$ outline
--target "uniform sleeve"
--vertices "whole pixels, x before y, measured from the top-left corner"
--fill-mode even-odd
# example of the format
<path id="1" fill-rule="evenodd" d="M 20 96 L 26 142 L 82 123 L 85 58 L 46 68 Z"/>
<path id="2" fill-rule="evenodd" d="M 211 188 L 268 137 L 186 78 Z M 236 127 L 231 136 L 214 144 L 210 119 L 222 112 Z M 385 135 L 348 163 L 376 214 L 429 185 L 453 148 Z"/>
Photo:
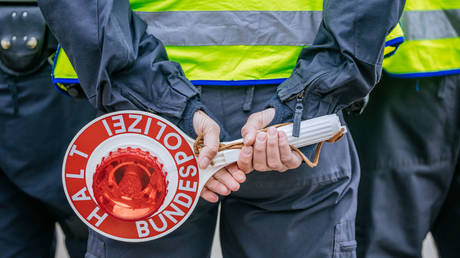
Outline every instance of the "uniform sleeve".
<path id="1" fill-rule="evenodd" d="M 336 112 L 347 106 L 356 100 L 365 97 L 377 83 L 381 76 L 385 38 L 397 23 L 402 13 L 405 4 L 405 0 L 324 0 L 323 19 L 312 46 L 307 47 L 302 50 L 292 75 L 277 88 L 277 95 L 273 97 L 268 106 L 276 107 L 275 123 L 292 120 L 296 103 L 300 97 L 303 107 L 302 119 L 307 119 Z"/>
<path id="2" fill-rule="evenodd" d="M 128 0 L 40 0 L 39 5 L 50 28 L 67 54 L 77 73 L 82 87 L 90 102 L 104 113 L 119 110 L 136 109 L 159 113 L 168 117 L 175 122 L 188 119 L 191 124 L 193 112 L 203 107 L 198 99 L 199 93 L 191 83 L 186 78 L 179 64 L 169 61 L 164 47 L 160 41 L 153 36 L 146 33 L 147 25 L 132 12 Z M 189 134 L 193 134 L 193 130 L 192 125 L 187 125 L 185 129 L 192 130 Z"/>

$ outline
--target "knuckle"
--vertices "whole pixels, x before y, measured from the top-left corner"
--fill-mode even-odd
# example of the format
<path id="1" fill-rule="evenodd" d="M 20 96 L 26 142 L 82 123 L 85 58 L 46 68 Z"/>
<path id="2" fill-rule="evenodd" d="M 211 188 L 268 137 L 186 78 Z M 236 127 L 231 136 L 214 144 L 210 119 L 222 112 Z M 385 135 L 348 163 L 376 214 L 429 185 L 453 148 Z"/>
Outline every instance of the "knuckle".
<path id="1" fill-rule="evenodd" d="M 290 169 L 295 169 L 299 166 L 295 164 L 291 164 L 291 165 L 287 167 Z"/>
<path id="2" fill-rule="evenodd" d="M 294 169 L 298 167 L 302 164 L 302 160 L 298 160 L 291 162 L 291 163 L 289 167 L 289 169 Z"/>
<path id="3" fill-rule="evenodd" d="M 254 170 L 254 168 L 253 167 L 250 167 L 243 169 L 243 171 L 246 175 L 247 174 Z"/>
<path id="4" fill-rule="evenodd" d="M 263 128 L 265 125 L 263 119 L 260 119 L 260 117 L 256 120 L 257 128 Z"/>
<path id="5" fill-rule="evenodd" d="M 240 183 L 239 185 L 236 181 L 230 188 L 230 190 L 234 191 L 238 191 L 240 187 Z"/>
<path id="6" fill-rule="evenodd" d="M 223 177 L 223 173 L 220 171 L 218 171 L 214 176 L 218 181 L 222 181 Z"/>
<path id="7" fill-rule="evenodd" d="M 228 188 L 223 185 L 220 187 L 220 192 L 218 192 L 222 195 L 226 196 L 230 194 L 231 192 Z"/>
<path id="8" fill-rule="evenodd" d="M 277 162 L 269 162 L 268 165 L 269 168 L 273 170 L 277 170 L 283 167 L 282 164 L 281 164 Z"/>
<path id="9" fill-rule="evenodd" d="M 245 174 L 249 173 L 252 169 L 252 166 L 248 165 L 244 166 L 240 166 L 241 171 Z"/>
<path id="10" fill-rule="evenodd" d="M 237 162 L 239 168 L 240 166 L 240 169 L 244 169 L 243 170 L 249 167 L 250 165 L 249 161 L 245 159 L 239 159 Z"/>
<path id="11" fill-rule="evenodd" d="M 248 129 L 246 125 L 242 127 L 241 132 L 242 136 L 244 136 L 248 133 Z"/>
<path id="12" fill-rule="evenodd" d="M 219 194 L 223 194 L 224 192 L 225 187 L 223 185 L 219 183 L 220 184 L 217 184 L 211 188 L 208 188 L 214 192 Z"/>
<path id="13" fill-rule="evenodd" d="M 206 185 L 210 190 L 216 189 L 218 187 L 219 183 L 216 179 L 212 178 L 211 178 Z"/>
<path id="14" fill-rule="evenodd" d="M 281 162 L 284 164 L 292 163 L 292 156 L 288 155 L 286 156 L 282 156 L 281 158 Z"/>
<path id="15" fill-rule="evenodd" d="M 217 153 L 218 151 L 218 147 L 216 146 L 212 146 L 214 147 L 210 147 L 208 150 L 208 152 L 209 156 L 210 156 L 214 157 Z"/>
<path id="16" fill-rule="evenodd" d="M 258 171 L 267 171 L 267 167 L 263 165 L 259 164 L 255 164 L 257 165 L 254 165 L 254 169 Z"/>
<path id="17" fill-rule="evenodd" d="M 213 192 L 208 189 L 203 189 L 203 190 L 200 195 L 200 196 L 209 201 L 210 201 L 211 197 L 212 199 Z"/>
<path id="18" fill-rule="evenodd" d="M 282 171 L 284 168 L 284 166 L 280 165 L 278 165 L 271 168 L 271 169 L 275 171 Z"/>
<path id="19" fill-rule="evenodd" d="M 253 169 L 252 166 L 252 162 L 248 162 L 242 163 L 238 162 L 238 166 L 241 171 L 246 174 L 252 170 Z"/>

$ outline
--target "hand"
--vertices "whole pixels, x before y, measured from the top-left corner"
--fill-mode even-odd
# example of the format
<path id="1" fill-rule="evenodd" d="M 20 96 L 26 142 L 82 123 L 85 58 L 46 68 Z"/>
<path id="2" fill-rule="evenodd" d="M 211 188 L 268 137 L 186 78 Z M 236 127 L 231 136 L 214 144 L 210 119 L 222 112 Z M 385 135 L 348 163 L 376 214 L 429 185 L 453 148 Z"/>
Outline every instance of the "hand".
<path id="1" fill-rule="evenodd" d="M 238 191 L 240 187 L 240 184 L 246 180 L 246 176 L 244 172 L 237 167 L 236 163 L 234 163 L 218 171 L 208 180 L 203 189 L 200 195 L 202 198 L 210 202 L 214 203 L 218 201 L 218 194 L 225 196 L 229 195 L 233 191 Z"/>
<path id="2" fill-rule="evenodd" d="M 217 154 L 219 143 L 220 127 L 216 122 L 202 111 L 198 110 L 194 115 L 193 122 L 194 129 L 197 135 L 203 135 L 204 146 L 201 150 L 198 159 L 198 164 L 201 170 L 208 167 L 211 161 Z M 227 167 L 220 170 L 209 179 L 200 195 L 204 199 L 210 202 L 218 202 L 218 194 L 225 195 L 229 195 L 233 191 L 238 191 L 241 182 L 242 184 L 246 179 L 245 173 L 239 170 L 235 163 Z"/>
<path id="3" fill-rule="evenodd" d="M 244 147 L 243 147 L 237 162 L 239 168 L 246 173 L 250 173 L 254 169 L 258 171 L 276 171 L 283 172 L 289 169 L 293 169 L 299 167 L 302 162 L 302 159 L 299 154 L 291 150 L 288 141 L 288 137 L 284 132 L 280 131 L 273 127 L 269 128 L 268 133 L 263 132 L 259 132 L 259 130 L 265 128 L 272 120 L 275 114 L 275 110 L 272 107 L 263 111 L 252 114 L 242 129 L 242 135 L 244 139 Z"/>
<path id="4" fill-rule="evenodd" d="M 199 110 L 194 113 L 193 120 L 193 125 L 196 135 L 203 135 L 203 140 L 204 146 L 201 150 L 198 159 L 198 164 L 201 169 L 207 168 L 211 161 L 216 155 L 218 151 L 218 147 L 220 142 L 219 135 L 220 137 L 220 128 L 218 124 L 204 112 L 201 110 Z"/>

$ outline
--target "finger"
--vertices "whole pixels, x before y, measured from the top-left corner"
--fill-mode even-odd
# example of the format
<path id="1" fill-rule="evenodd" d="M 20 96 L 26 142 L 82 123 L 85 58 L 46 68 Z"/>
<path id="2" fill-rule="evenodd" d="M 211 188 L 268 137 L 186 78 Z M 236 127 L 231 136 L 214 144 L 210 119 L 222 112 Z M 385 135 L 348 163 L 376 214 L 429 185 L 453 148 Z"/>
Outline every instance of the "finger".
<path id="1" fill-rule="evenodd" d="M 302 159 L 298 153 L 292 151 L 289 145 L 288 138 L 285 132 L 279 131 L 278 137 L 279 139 L 279 145 L 280 157 L 281 161 L 285 167 L 286 166 L 289 169 L 293 169 L 299 167 L 302 162 Z"/>
<path id="2" fill-rule="evenodd" d="M 218 195 L 211 191 L 206 187 L 204 187 L 201 192 L 200 195 L 201 197 L 207 201 L 213 203 L 215 203 L 219 200 Z"/>
<path id="3" fill-rule="evenodd" d="M 246 174 L 252 171 L 253 171 L 253 164 L 252 166 L 253 160 L 253 148 L 250 146 L 244 146 L 241 151 L 237 162 L 238 167 Z"/>
<path id="4" fill-rule="evenodd" d="M 291 154 L 293 155 L 293 160 L 295 161 L 290 164 L 288 164 L 288 168 L 290 169 L 294 169 L 298 167 L 302 164 L 303 160 L 301 156 L 296 152 L 291 150 Z"/>
<path id="5" fill-rule="evenodd" d="M 243 139 L 244 145 L 247 146 L 254 144 L 256 135 L 259 129 L 263 128 L 261 116 L 261 112 L 257 112 L 257 113 L 252 114 L 248 119 L 246 123 L 243 127 L 241 132 Z"/>
<path id="6" fill-rule="evenodd" d="M 225 167 L 214 174 L 214 178 L 218 180 L 221 183 L 226 186 L 226 188 L 232 191 L 236 191 L 239 190 L 240 185 L 239 184 L 236 180 Z"/>
<path id="7" fill-rule="evenodd" d="M 241 132 L 243 137 L 243 141 L 246 146 L 250 146 L 251 145 L 255 142 L 255 138 L 258 130 L 264 128 L 272 121 L 275 114 L 275 109 L 273 108 L 268 108 L 266 110 L 252 114 L 248 119 L 246 123 L 243 127 Z"/>
<path id="8" fill-rule="evenodd" d="M 212 159 L 216 156 L 218 149 L 218 145 L 212 144 L 212 146 L 206 145 L 201 149 L 198 160 L 200 169 L 204 169 L 208 167 Z"/>
<path id="9" fill-rule="evenodd" d="M 215 193 L 226 196 L 227 194 L 228 196 L 231 192 L 225 185 L 213 177 L 211 177 L 205 185 L 208 189 Z"/>
<path id="10" fill-rule="evenodd" d="M 246 181 L 246 177 L 245 172 L 240 169 L 237 165 L 238 164 L 234 163 L 226 167 L 227 170 L 237 182 L 241 184 L 242 183 Z"/>
<path id="11" fill-rule="evenodd" d="M 268 171 L 269 169 L 267 165 L 266 156 L 266 148 L 267 136 L 265 132 L 261 132 L 257 134 L 256 140 L 254 144 L 254 145 L 253 166 L 255 170 L 260 171 Z"/>
<path id="12" fill-rule="evenodd" d="M 214 158 L 217 153 L 220 140 L 219 141 L 220 129 L 216 122 L 213 120 L 202 111 L 197 111 L 194 117 L 194 123 L 195 131 L 199 134 L 203 134 L 203 142 L 204 146 L 200 153 L 198 159 L 200 169 L 205 169 L 209 165 L 211 160 Z"/>
<path id="13" fill-rule="evenodd" d="M 287 168 L 283 165 L 281 161 L 280 156 L 278 141 L 279 142 L 277 129 L 271 126 L 268 130 L 267 149 L 266 153 L 267 157 L 267 164 L 269 168 L 276 171 L 283 172 L 287 170 Z"/>
<path id="14" fill-rule="evenodd" d="M 220 130 L 219 128 L 212 128 L 205 133 L 203 138 L 204 142 L 204 146 L 202 150 L 201 149 L 199 157 L 200 167 L 201 169 L 205 169 L 209 164 L 211 160 L 215 157 L 218 151 L 219 142 L 220 142 L 219 138 Z"/>

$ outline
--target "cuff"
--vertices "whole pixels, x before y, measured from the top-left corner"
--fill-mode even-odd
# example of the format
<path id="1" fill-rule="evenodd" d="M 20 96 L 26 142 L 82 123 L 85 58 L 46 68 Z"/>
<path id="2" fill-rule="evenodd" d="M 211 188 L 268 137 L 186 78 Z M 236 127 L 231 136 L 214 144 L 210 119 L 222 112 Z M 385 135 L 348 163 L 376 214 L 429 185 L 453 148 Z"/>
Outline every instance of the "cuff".
<path id="1" fill-rule="evenodd" d="M 324 84 L 326 84 L 325 79 L 327 74 L 323 74 L 316 77 L 316 78 L 305 83 L 297 76 L 293 76 L 286 85 L 285 82 L 278 87 L 277 94 L 279 101 L 290 108 L 294 113 L 297 100 L 296 96 L 304 90 L 304 96 L 302 101 L 303 105 L 303 109 L 302 120 L 309 119 L 338 112 L 344 106 L 338 105 L 338 100 L 335 95 L 330 93 L 326 94 L 322 93 L 320 89 L 326 88 Z"/>
<path id="2" fill-rule="evenodd" d="M 199 101 L 197 97 L 192 97 L 188 102 L 186 106 L 182 115 L 182 118 L 177 124 L 185 133 L 194 139 L 198 138 L 197 137 L 193 125 L 193 117 L 195 112 L 199 110 L 205 110 L 205 106 Z"/>
<path id="3" fill-rule="evenodd" d="M 293 117 L 294 111 L 287 105 L 281 101 L 277 94 L 274 94 L 274 95 L 269 101 L 265 107 L 264 109 L 270 108 L 274 108 L 275 110 L 275 114 L 273 119 L 270 123 L 269 126 L 293 121 Z"/>
<path id="4" fill-rule="evenodd" d="M 307 90 L 306 95 L 303 101 L 304 111 L 302 116 L 302 120 L 310 119 L 321 116 L 328 115 L 333 113 L 337 113 L 339 110 L 335 100 L 330 96 L 321 96 Z M 295 107 L 295 101 L 291 101 L 287 104 L 292 108 Z"/>
<path id="5" fill-rule="evenodd" d="M 228 139 L 228 135 L 220 122 L 201 102 L 198 97 L 194 97 L 189 100 L 185 109 L 183 113 L 183 117 L 177 124 L 178 127 L 182 129 L 185 133 L 194 139 L 196 139 L 198 136 L 195 131 L 193 124 L 193 118 L 196 111 L 201 110 L 204 112 L 216 122 L 220 128 L 220 141 Z"/>

